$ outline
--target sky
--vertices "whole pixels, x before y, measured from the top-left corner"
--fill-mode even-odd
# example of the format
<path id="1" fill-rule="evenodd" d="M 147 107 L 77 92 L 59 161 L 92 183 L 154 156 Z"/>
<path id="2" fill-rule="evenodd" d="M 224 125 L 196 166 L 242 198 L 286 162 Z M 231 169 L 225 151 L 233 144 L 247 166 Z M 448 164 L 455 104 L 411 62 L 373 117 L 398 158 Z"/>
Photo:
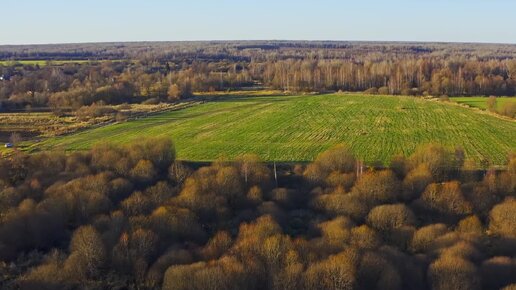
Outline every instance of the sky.
<path id="1" fill-rule="evenodd" d="M 339 0 L 175 0 L 0 0 L 0 44 L 28 44 L 131 41 L 229 40 L 351 40 L 374 41 L 427 41 L 462 42 L 516 43 L 516 0 Z"/>

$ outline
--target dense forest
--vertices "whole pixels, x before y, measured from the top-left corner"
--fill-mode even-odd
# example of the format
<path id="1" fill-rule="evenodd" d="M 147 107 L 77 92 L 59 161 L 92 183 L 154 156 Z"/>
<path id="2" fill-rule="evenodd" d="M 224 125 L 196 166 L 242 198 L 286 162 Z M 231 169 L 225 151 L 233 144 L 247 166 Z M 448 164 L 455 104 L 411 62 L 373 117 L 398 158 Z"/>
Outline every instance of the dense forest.
<path id="1" fill-rule="evenodd" d="M 0 110 L 19 109 L 30 107 L 75 108 L 96 103 L 117 104 L 127 102 L 146 102 L 173 101 L 191 96 L 192 92 L 232 90 L 253 87 L 277 89 L 292 92 L 363 91 L 370 94 L 396 94 L 439 97 L 443 95 L 464 96 L 479 95 L 512 96 L 516 95 L 516 45 L 476 44 L 386 43 L 348 42 L 278 42 L 180 42 L 81 44 L 26 46 L 0 46 L 0 60 L 4 60 L 4 65 L 0 66 Z M 44 60 L 49 61 L 46 65 L 16 63 L 25 60 Z M 57 63 L 64 60 L 89 60 L 81 63 L 66 62 Z"/>
<path id="2" fill-rule="evenodd" d="M 507 162 L 496 169 L 467 159 L 463 149 L 430 144 L 418 148 L 410 157 L 394 156 L 388 166 L 365 166 L 346 145 L 333 146 L 310 163 L 286 164 L 266 163 L 250 153 L 231 161 L 221 159 L 209 164 L 177 160 L 174 145 L 169 139 L 147 138 L 125 145 L 97 144 L 91 150 L 67 152 L 62 149 L 28 153 L 17 148 L 22 136 L 13 132 L 8 145 L 13 147 L 0 161 L 0 289 L 378 289 L 516 289 L 516 154 L 507 151 Z M 13 46 L 0 46 L 0 112 L 17 112 L 1 120 L 16 123 L 13 115 L 21 115 L 23 128 L 36 126 L 53 128 L 58 120 L 66 122 L 73 112 L 75 124 L 109 114 L 119 121 L 167 110 L 179 109 L 202 102 L 209 92 L 214 95 L 255 90 L 290 93 L 361 92 L 365 94 L 423 96 L 448 100 L 448 96 L 488 96 L 487 109 L 514 118 L 516 103 L 508 101 L 497 107 L 497 96 L 516 96 L 516 45 L 490 44 L 259 41 L 231 42 L 155 42 Z M 33 111 L 43 111 L 49 122 L 38 121 Z M 138 108 L 137 104 L 160 104 L 161 108 Z M 98 125 L 113 121 L 100 118 Z"/>
<path id="3" fill-rule="evenodd" d="M 343 144 L 321 154 L 310 164 L 270 166 L 261 162 L 256 156 L 246 155 L 232 162 L 221 160 L 208 165 L 188 164 L 175 159 L 174 145 L 167 139 L 148 139 L 124 146 L 100 144 L 89 151 L 66 154 L 56 151 L 27 155 L 20 151 L 0 161 L 0 283 L 3 289 L 466 289 L 516 289 L 516 156 L 508 155 L 507 170 L 474 170 L 460 149 L 449 149 L 436 145 L 422 146 L 410 157 L 394 157 L 389 168 L 363 167 Z"/>

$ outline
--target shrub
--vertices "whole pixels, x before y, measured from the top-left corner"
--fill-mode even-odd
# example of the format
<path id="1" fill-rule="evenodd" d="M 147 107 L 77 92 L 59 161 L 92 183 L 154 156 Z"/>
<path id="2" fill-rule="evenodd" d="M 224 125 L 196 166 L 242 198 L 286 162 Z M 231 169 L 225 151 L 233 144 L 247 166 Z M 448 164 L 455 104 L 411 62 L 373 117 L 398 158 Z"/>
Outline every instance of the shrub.
<path id="1" fill-rule="evenodd" d="M 380 236 L 372 229 L 366 225 L 360 225 L 362 226 L 352 228 L 351 233 L 351 237 L 350 244 L 358 248 L 367 249 L 374 249 L 380 246 L 382 242 Z"/>
<path id="2" fill-rule="evenodd" d="M 231 237 L 228 232 L 220 231 L 215 234 L 205 246 L 202 250 L 203 257 L 207 260 L 212 260 L 217 259 L 223 255 L 231 246 L 233 242 Z"/>
<path id="3" fill-rule="evenodd" d="M 121 206 L 125 214 L 129 216 L 133 216 L 145 214 L 149 214 L 152 210 L 153 206 L 152 202 L 149 197 L 145 195 L 141 191 L 137 191 L 132 194 L 126 199 L 122 201 Z"/>
<path id="4" fill-rule="evenodd" d="M 499 112 L 501 114 L 508 117 L 512 118 L 516 118 L 516 102 L 514 101 L 510 102 L 508 101 L 503 104 Z"/>
<path id="5" fill-rule="evenodd" d="M 160 102 L 159 98 L 150 98 L 142 102 L 142 104 L 147 105 L 156 105 L 160 103 Z"/>
<path id="6" fill-rule="evenodd" d="M 84 226 L 79 228 L 73 233 L 70 245 L 71 254 L 66 263 L 69 267 L 74 269 L 73 275 L 88 276 L 96 276 L 99 268 L 107 261 L 106 252 L 103 242 L 99 233 L 91 226 Z"/>
<path id="7" fill-rule="evenodd" d="M 257 155 L 247 154 L 237 158 L 236 162 L 239 169 L 240 173 L 246 184 L 251 185 L 257 185 L 266 186 L 271 183 L 271 174 L 269 169 L 265 166 Z"/>
<path id="8" fill-rule="evenodd" d="M 363 92 L 365 94 L 375 95 L 378 94 L 378 89 L 376 87 L 372 87 L 368 89 Z"/>
<path id="9" fill-rule="evenodd" d="M 433 224 L 420 228 L 415 232 L 411 242 L 411 248 L 413 252 L 425 252 L 429 250 L 433 242 L 438 238 L 444 235 L 448 232 L 446 225 L 442 224 Z"/>
<path id="10" fill-rule="evenodd" d="M 200 262 L 188 265 L 178 265 L 169 267 L 165 273 L 163 285 L 162 289 L 166 290 L 215 289 L 246 289 L 252 286 L 251 280 L 247 280 L 246 267 L 235 259 L 230 257 L 225 257 L 212 263 Z"/>
<path id="11" fill-rule="evenodd" d="M 170 166 L 168 172 L 168 176 L 170 180 L 176 184 L 183 184 L 186 179 L 193 174 L 192 170 L 179 161 L 174 161 Z"/>
<path id="12" fill-rule="evenodd" d="M 510 238 L 516 238 L 516 199 L 512 198 L 508 198 L 502 203 L 495 206 L 491 211 L 489 217 L 489 230 L 495 234 Z"/>
<path id="13" fill-rule="evenodd" d="M 432 182 L 433 178 L 431 172 L 425 164 L 420 164 L 409 172 L 404 179 L 402 183 L 402 194 L 404 200 L 408 201 L 419 198 L 427 186 Z"/>
<path id="14" fill-rule="evenodd" d="M 435 180 L 439 181 L 443 181 L 448 176 L 450 172 L 462 166 L 461 159 L 457 159 L 454 153 L 450 150 L 440 145 L 431 144 L 418 147 L 414 153 L 410 156 L 409 161 L 411 168 L 415 168 L 423 164 L 427 166 L 427 168 L 435 179 Z"/>
<path id="15" fill-rule="evenodd" d="M 113 115 L 117 113 L 117 112 L 114 108 L 102 105 L 98 105 L 94 103 L 90 106 L 84 106 L 79 109 L 76 111 L 76 115 L 79 120 L 87 120 L 91 118 L 97 118 L 109 115 Z"/>
<path id="16" fill-rule="evenodd" d="M 130 172 L 130 176 L 138 183 L 144 184 L 149 183 L 150 183 L 155 179 L 156 175 L 157 174 L 153 164 L 150 161 L 146 160 L 140 160 L 131 170 Z"/>
<path id="17" fill-rule="evenodd" d="M 492 112 L 495 112 L 497 108 L 497 100 L 496 96 L 490 95 L 486 103 L 487 105 L 488 110 Z"/>
<path id="18" fill-rule="evenodd" d="M 305 276 L 305 287 L 308 289 L 354 289 L 356 284 L 356 266 L 358 262 L 358 253 L 350 248 L 341 253 L 329 257 L 325 260 L 310 265 L 306 271 Z"/>
<path id="19" fill-rule="evenodd" d="M 472 215 L 461 220 L 458 225 L 457 230 L 460 232 L 464 233 L 468 233 L 478 235 L 482 235 L 483 233 L 483 226 L 480 220 L 476 215 Z"/>
<path id="20" fill-rule="evenodd" d="M 341 216 L 329 221 L 320 224 L 319 227 L 325 240 L 330 246 L 338 248 L 342 248 L 347 242 L 348 244 L 351 234 L 351 229 L 353 226 L 353 222 L 348 218 Z"/>
<path id="21" fill-rule="evenodd" d="M 356 179 L 355 173 L 348 173 L 332 172 L 326 177 L 325 182 L 327 186 L 334 188 L 339 188 L 339 187 L 345 190 L 349 190 L 353 185 Z"/>
<path id="22" fill-rule="evenodd" d="M 461 190 L 459 182 L 455 181 L 442 183 L 439 184 L 435 183 L 429 185 L 423 193 L 419 201 L 427 210 L 431 210 L 437 214 L 443 214 L 452 217 L 466 215 L 472 213 L 472 206 L 464 197 Z"/>
<path id="23" fill-rule="evenodd" d="M 318 155 L 314 162 L 308 165 L 304 173 L 305 177 L 312 182 L 319 183 L 325 181 L 328 176 L 333 172 L 346 173 L 351 173 L 355 171 L 356 160 L 349 148 L 344 145 L 338 145 Z"/>
<path id="24" fill-rule="evenodd" d="M 54 202 L 65 205 L 67 216 L 67 222 L 78 224 L 86 223 L 97 214 L 106 213 L 111 209 L 112 203 L 108 197 L 109 187 L 109 181 L 111 177 L 109 174 L 102 173 L 75 179 L 65 184 L 56 183 L 47 189 L 45 193 L 47 200 L 52 199 Z"/>
<path id="25" fill-rule="evenodd" d="M 467 188 L 464 190 L 465 196 L 472 206 L 473 210 L 477 213 L 482 217 L 487 217 L 491 208 L 499 201 L 499 197 L 491 192 L 487 186 L 482 183 L 477 183 L 472 185 L 472 188 Z"/>
<path id="26" fill-rule="evenodd" d="M 380 87 L 378 90 L 378 94 L 383 95 L 389 95 L 390 93 L 390 91 L 388 87 L 384 86 Z"/>
<path id="27" fill-rule="evenodd" d="M 458 290 L 462 289 L 467 290 L 481 289 L 481 283 L 478 271 L 474 264 L 464 259 L 453 256 L 442 256 L 431 264 L 428 271 L 428 277 L 432 285 L 432 289 L 441 290 L 449 289 L 452 290 Z"/>
<path id="28" fill-rule="evenodd" d="M 461 258 L 470 261 L 477 261 L 481 259 L 481 254 L 474 245 L 470 242 L 461 240 L 457 242 L 451 246 L 441 250 L 441 256 L 451 256 Z"/>
<path id="29" fill-rule="evenodd" d="M 356 195 L 369 206 L 373 206 L 381 204 L 395 201 L 398 199 L 400 190 L 400 183 L 392 171 L 388 170 L 384 170 L 377 172 L 371 172 L 364 175 L 360 178 L 352 189 L 352 193 Z"/>
<path id="30" fill-rule="evenodd" d="M 52 252 L 46 259 L 44 263 L 29 270 L 28 273 L 19 278 L 16 282 L 20 289 L 25 290 L 39 289 L 44 290 L 62 289 L 68 287 L 72 284 L 69 280 L 67 276 L 63 271 L 63 255 L 57 252 Z M 10 288 L 6 285 L 3 285 L 8 289 Z"/>
<path id="31" fill-rule="evenodd" d="M 191 253 L 189 251 L 182 249 L 177 249 L 173 248 L 168 250 L 160 257 L 157 260 L 149 269 L 146 280 L 149 287 L 154 288 L 158 288 L 162 285 L 165 272 L 170 266 L 175 265 L 180 265 L 191 264 L 194 260 Z"/>
<path id="32" fill-rule="evenodd" d="M 259 186 L 254 186 L 250 188 L 247 194 L 247 200 L 254 206 L 256 206 L 263 202 L 263 193 Z"/>
<path id="33" fill-rule="evenodd" d="M 312 206 L 316 209 L 325 213 L 335 216 L 339 215 L 343 215 L 351 217 L 354 221 L 362 221 L 368 213 L 368 206 L 355 194 L 345 194 L 336 192 L 334 193 L 321 195 L 312 200 Z"/>
<path id="34" fill-rule="evenodd" d="M 439 101 L 444 102 L 449 102 L 450 100 L 448 95 L 442 95 L 439 97 Z"/>
<path id="35" fill-rule="evenodd" d="M 401 228 L 405 226 L 411 226 L 415 225 L 416 220 L 414 215 L 412 211 L 406 205 L 402 204 L 394 204 L 392 205 L 381 205 L 376 207 L 371 210 L 367 217 L 367 221 L 370 226 L 378 230 L 383 231 L 389 231 Z"/>
<path id="36" fill-rule="evenodd" d="M 174 206 L 161 206 L 153 211 L 150 217 L 151 228 L 165 241 L 173 242 L 172 241 L 190 240 L 198 242 L 201 242 L 205 241 L 205 233 L 200 224 L 196 215 L 188 209 Z"/>
<path id="37" fill-rule="evenodd" d="M 246 202 L 246 197 L 244 193 L 244 188 L 243 181 L 238 171 L 235 167 L 218 164 L 211 165 L 213 166 L 201 168 L 186 180 L 177 200 L 181 206 L 187 207 L 193 211 L 204 221 L 213 221 L 214 219 L 221 218 L 230 213 L 228 206 L 239 208 L 244 206 Z"/>
<path id="38" fill-rule="evenodd" d="M 396 268 L 384 258 L 377 254 L 372 252 L 366 252 L 361 258 L 358 270 L 357 278 L 360 289 L 402 289 L 402 279 Z"/>
<path id="39" fill-rule="evenodd" d="M 496 183 L 499 194 L 503 196 L 516 196 L 516 157 L 512 156 L 509 160 L 507 166 L 507 170 L 498 174 L 496 179 Z"/>
<path id="40" fill-rule="evenodd" d="M 158 170 L 167 170 L 174 161 L 176 156 L 175 155 L 175 146 L 171 139 L 166 137 L 155 137 L 153 138 L 146 138 L 140 141 L 135 142 L 124 148 L 128 155 L 132 160 L 134 164 L 141 160 L 147 160 L 151 162 Z"/>
<path id="41" fill-rule="evenodd" d="M 133 143 L 127 146 L 115 146 L 110 144 L 102 143 L 95 145 L 92 149 L 92 163 L 97 168 L 105 170 L 111 170 L 122 175 L 127 175 L 131 172 L 136 177 L 149 178 L 152 172 L 148 171 L 165 170 L 175 161 L 175 150 L 174 145 L 169 138 L 147 138 Z M 150 165 L 154 165 L 152 170 Z"/>

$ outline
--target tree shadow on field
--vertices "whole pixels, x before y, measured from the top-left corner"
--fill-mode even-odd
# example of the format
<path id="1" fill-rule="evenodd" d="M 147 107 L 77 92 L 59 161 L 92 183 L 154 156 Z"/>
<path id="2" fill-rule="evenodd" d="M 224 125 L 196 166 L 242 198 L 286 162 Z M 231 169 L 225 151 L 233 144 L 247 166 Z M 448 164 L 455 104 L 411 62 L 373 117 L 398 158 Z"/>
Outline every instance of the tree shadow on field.
<path id="1" fill-rule="evenodd" d="M 210 109 L 202 112 L 198 112 L 187 114 L 183 116 L 178 116 L 172 117 L 168 120 L 174 120 L 189 119 L 206 116 L 212 115 L 216 114 L 227 113 L 229 114 L 239 110 L 256 107 L 255 106 L 255 104 L 251 103 L 238 105 L 231 107 L 225 107 L 214 109 Z M 260 108 L 256 108 L 256 110 L 260 110 Z"/>
<path id="2" fill-rule="evenodd" d="M 289 98 L 293 97 L 291 96 L 284 96 L 280 95 L 276 96 L 260 96 L 240 95 L 229 95 L 225 96 L 221 96 L 213 97 L 206 98 L 207 101 L 212 102 L 231 102 L 235 101 L 242 102 L 284 102 L 289 101 Z"/>

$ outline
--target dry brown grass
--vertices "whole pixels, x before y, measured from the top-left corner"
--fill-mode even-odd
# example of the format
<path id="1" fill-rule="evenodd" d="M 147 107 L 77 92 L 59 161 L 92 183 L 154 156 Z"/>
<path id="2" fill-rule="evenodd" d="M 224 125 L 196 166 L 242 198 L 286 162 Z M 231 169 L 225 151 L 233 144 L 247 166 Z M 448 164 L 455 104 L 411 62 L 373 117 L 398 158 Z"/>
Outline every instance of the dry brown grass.
<path id="1" fill-rule="evenodd" d="M 188 101 L 175 104 L 161 103 L 155 105 L 135 104 L 124 104 L 113 106 L 105 106 L 109 111 L 113 113 L 102 116 L 94 117 L 77 116 L 73 113 L 65 116 L 57 116 L 50 112 L 34 112 L 0 113 L 0 143 L 9 142 L 9 136 L 13 133 L 19 133 L 22 137 L 23 142 L 18 147 L 25 147 L 37 142 L 41 139 L 70 134 L 93 126 L 99 126 L 118 121 L 123 121 L 146 116 L 161 112 L 180 109 L 200 103 L 198 102 Z M 0 155 L 11 152 L 11 149 L 6 149 L 1 143 Z M 125 117 L 120 119 L 120 113 Z"/>

